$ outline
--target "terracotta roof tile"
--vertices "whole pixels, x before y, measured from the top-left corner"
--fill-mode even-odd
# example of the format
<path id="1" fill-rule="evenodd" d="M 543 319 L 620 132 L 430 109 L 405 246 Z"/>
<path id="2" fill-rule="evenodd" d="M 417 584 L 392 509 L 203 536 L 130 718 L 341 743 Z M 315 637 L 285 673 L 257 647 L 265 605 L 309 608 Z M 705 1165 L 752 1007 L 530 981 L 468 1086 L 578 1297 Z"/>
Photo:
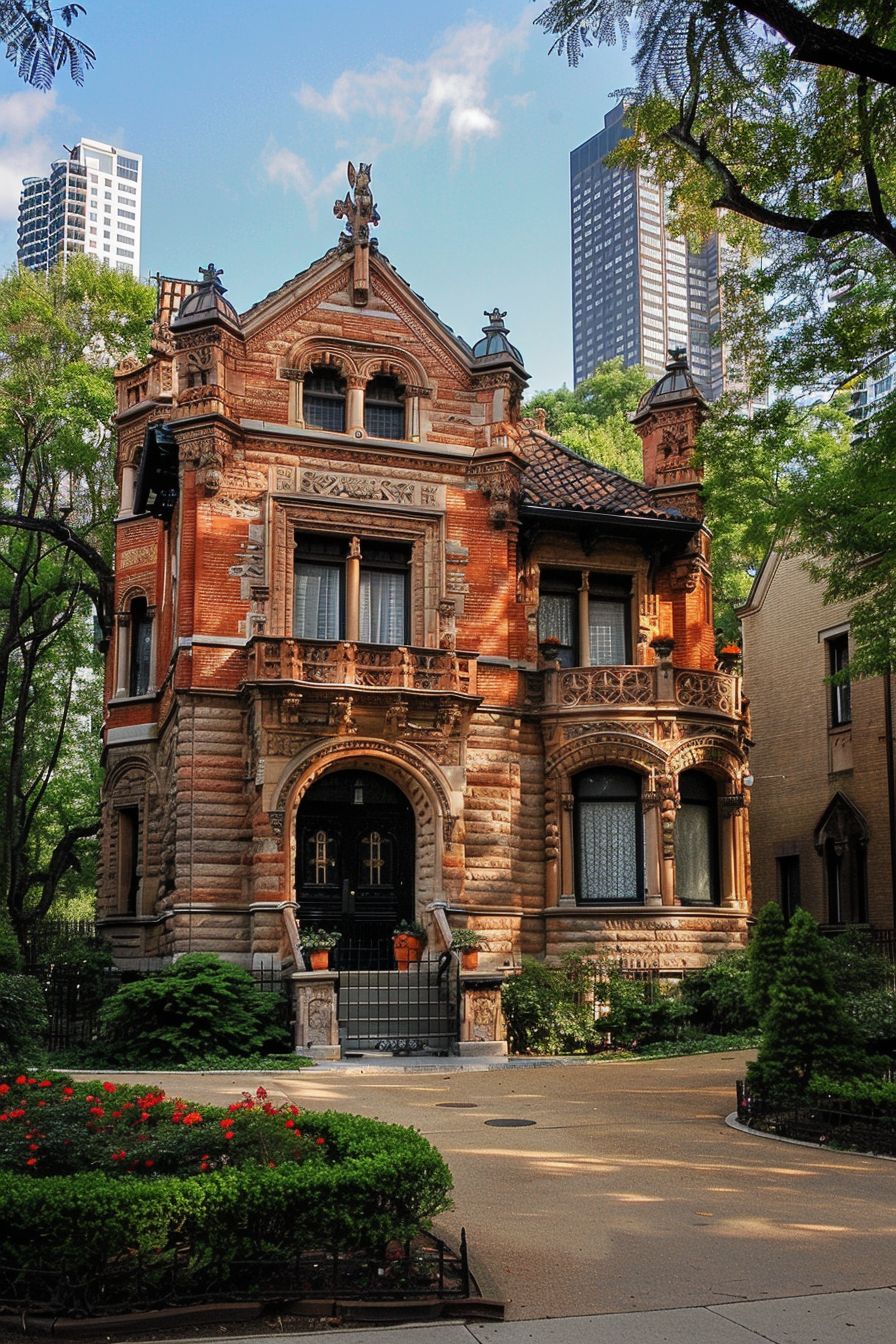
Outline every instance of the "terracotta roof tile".
<path id="1" fill-rule="evenodd" d="M 682 520 L 683 516 L 678 510 L 657 508 L 649 487 L 587 460 L 543 432 L 520 425 L 517 437 L 518 447 L 528 463 L 523 475 L 522 506 L 651 518 Z"/>

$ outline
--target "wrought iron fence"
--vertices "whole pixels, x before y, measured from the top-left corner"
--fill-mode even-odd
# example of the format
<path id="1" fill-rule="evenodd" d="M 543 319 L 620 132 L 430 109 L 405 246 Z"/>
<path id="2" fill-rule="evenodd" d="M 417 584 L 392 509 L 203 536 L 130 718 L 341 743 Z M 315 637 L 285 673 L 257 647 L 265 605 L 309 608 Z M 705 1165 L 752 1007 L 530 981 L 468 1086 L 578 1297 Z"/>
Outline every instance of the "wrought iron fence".
<path id="1" fill-rule="evenodd" d="M 324 1314 L 336 1314 L 344 1303 L 436 1300 L 470 1302 L 470 1314 L 475 1316 L 475 1300 L 482 1296 L 469 1267 L 466 1233 L 462 1228 L 457 1252 L 432 1234 L 421 1233 L 408 1243 L 389 1242 L 383 1251 L 309 1249 L 294 1257 L 277 1257 L 276 1252 L 257 1260 L 226 1260 L 224 1267 L 200 1248 L 186 1243 L 143 1254 L 128 1252 L 96 1274 L 73 1278 L 53 1264 L 0 1265 L 0 1307 L 18 1312 L 94 1317 L 216 1302 L 260 1301 L 268 1304 L 292 1300 L 318 1304 Z"/>
<path id="2" fill-rule="evenodd" d="M 896 1156 L 896 1116 L 891 1112 L 836 1098 L 810 1098 L 783 1102 L 753 1091 L 744 1080 L 737 1080 L 737 1117 L 740 1122 L 764 1132 L 839 1148 Z"/>

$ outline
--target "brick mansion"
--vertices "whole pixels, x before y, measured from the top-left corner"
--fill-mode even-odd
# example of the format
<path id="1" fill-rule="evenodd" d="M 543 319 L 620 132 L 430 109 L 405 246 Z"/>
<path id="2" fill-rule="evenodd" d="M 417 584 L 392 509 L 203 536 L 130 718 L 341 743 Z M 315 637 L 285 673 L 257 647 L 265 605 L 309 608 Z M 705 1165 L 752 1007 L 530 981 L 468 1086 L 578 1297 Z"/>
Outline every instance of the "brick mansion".
<path id="1" fill-rule="evenodd" d="M 119 963 L 163 963 L 188 951 L 210 950 L 244 965 L 304 969 L 298 934 L 304 923 L 339 930 L 345 943 L 375 946 L 403 919 L 425 924 L 430 958 L 446 948 L 453 927 L 480 932 L 483 964 L 496 975 L 526 954 L 553 959 L 570 949 L 593 949 L 657 965 L 671 976 L 745 942 L 749 909 L 749 729 L 737 673 L 715 655 L 709 551 L 693 444 L 705 405 L 682 352 L 672 351 L 666 372 L 644 397 L 632 421 L 643 442 L 643 484 L 578 457 L 520 412 L 528 375 L 498 308 L 472 346 L 451 332 L 378 249 L 368 165 L 361 165 L 339 210 L 345 227 L 333 250 L 239 315 L 211 264 L 198 283 L 162 280 L 150 360 L 119 365 L 115 628 L 107 656 L 104 784 L 99 917 Z"/>

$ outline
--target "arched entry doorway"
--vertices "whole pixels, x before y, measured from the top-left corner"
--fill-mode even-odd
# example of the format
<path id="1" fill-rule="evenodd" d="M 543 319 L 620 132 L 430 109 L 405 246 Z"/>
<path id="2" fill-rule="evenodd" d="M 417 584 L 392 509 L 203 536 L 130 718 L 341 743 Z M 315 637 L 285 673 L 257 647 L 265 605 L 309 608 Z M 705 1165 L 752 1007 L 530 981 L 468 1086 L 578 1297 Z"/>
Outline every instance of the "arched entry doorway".
<path id="1" fill-rule="evenodd" d="M 296 895 L 301 923 L 341 931 L 343 956 L 352 944 L 355 964 L 379 965 L 380 948 L 391 945 L 391 934 L 397 922 L 414 918 L 414 871 L 415 829 L 412 808 L 403 793 L 384 777 L 365 770 L 340 770 L 324 775 L 305 794 L 298 809 L 296 821 Z"/>

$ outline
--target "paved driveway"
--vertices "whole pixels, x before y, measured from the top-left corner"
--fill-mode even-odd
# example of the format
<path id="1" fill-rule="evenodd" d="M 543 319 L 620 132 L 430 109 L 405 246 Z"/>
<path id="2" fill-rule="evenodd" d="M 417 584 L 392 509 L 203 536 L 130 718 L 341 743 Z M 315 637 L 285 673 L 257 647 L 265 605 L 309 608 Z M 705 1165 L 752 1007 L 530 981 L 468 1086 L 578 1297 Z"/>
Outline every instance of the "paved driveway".
<path id="1" fill-rule="evenodd" d="M 731 1054 L 639 1063 L 594 1063 L 476 1072 L 351 1075 L 312 1070 L 293 1076 L 168 1075 L 163 1079 L 169 1094 L 220 1103 L 263 1081 L 271 1096 L 316 1108 L 349 1110 L 417 1127 L 438 1146 L 454 1171 L 456 1211 L 441 1218 L 438 1230 L 454 1241 L 465 1224 L 474 1263 L 507 1299 L 508 1317 L 519 1319 L 704 1305 L 896 1284 L 896 1162 L 817 1150 L 755 1138 L 727 1128 L 722 1118 L 734 1108 L 734 1083 L 748 1056 Z M 524 1127 L 491 1127 L 493 1118 L 535 1121 Z"/>

